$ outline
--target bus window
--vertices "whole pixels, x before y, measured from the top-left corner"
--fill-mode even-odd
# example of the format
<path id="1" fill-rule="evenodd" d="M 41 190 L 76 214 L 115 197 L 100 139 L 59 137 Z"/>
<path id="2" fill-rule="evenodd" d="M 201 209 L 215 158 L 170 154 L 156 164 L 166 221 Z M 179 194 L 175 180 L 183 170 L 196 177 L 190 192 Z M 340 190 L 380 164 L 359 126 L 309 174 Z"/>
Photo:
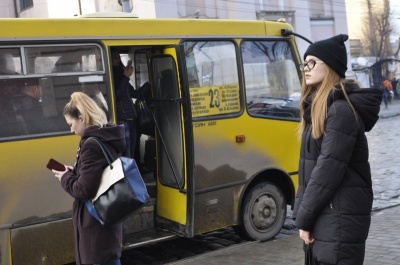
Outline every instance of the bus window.
<path id="1" fill-rule="evenodd" d="M 25 55 L 27 59 L 27 73 L 31 74 L 67 73 L 76 72 L 100 72 L 104 71 L 103 62 L 101 59 L 99 46 L 94 45 L 71 45 L 67 46 L 53 46 L 25 47 Z"/>
<path id="2" fill-rule="evenodd" d="M 232 42 L 226 41 L 184 41 L 187 70 L 190 90 L 190 94 L 192 109 L 192 117 L 197 118 L 232 113 L 238 113 L 240 110 L 240 101 L 238 75 L 235 46 Z"/>
<path id="3" fill-rule="evenodd" d="M 145 50 L 140 50 L 142 51 L 135 52 L 134 58 L 135 76 L 135 82 L 136 88 L 137 88 L 141 87 L 144 83 L 149 82 L 149 77 L 147 59 Z"/>
<path id="4" fill-rule="evenodd" d="M 119 46 L 117 47 L 113 47 L 111 51 L 116 51 L 119 55 L 124 66 L 126 66 L 129 60 L 133 60 L 134 73 L 130 77 L 130 84 L 136 89 L 140 88 L 144 84 L 149 81 L 149 76 L 147 58 L 145 49 L 138 49 L 134 47 L 130 46 Z"/>
<path id="5" fill-rule="evenodd" d="M 6 79 L 0 79 L 1 112 L 0 117 L 0 122 L 5 125 L 0 130 L 0 141 L 7 140 L 11 137 L 19 137 L 53 133 L 68 133 L 69 129 L 63 116 L 63 108 L 70 99 L 70 95 L 76 91 L 84 92 L 94 99 L 109 117 L 104 67 L 100 47 L 96 45 L 84 44 L 86 45 L 58 45 L 26 46 L 4 49 L 0 49 L 0 58 L 13 58 L 6 61 L 8 69 L 13 65 L 13 71 L 20 69 L 26 69 L 27 75 L 10 76 Z M 18 63 L 21 59 L 20 50 L 24 51 L 25 56 L 21 62 L 22 68 Z M 9 51 L 5 57 L 5 51 Z"/>
<path id="6" fill-rule="evenodd" d="M 288 42 L 272 40 L 270 41 L 249 41 L 242 42 L 241 48 L 243 59 L 243 63 L 246 91 L 247 105 L 249 114 L 254 116 L 280 119 L 297 120 L 300 118 L 299 107 L 300 93 L 301 87 L 295 62 Z"/>
<path id="7" fill-rule="evenodd" d="M 22 73 L 21 62 L 20 50 L 17 48 L 4 48 L 0 49 L 0 76 L 3 75 L 13 75 L 20 74 Z"/>

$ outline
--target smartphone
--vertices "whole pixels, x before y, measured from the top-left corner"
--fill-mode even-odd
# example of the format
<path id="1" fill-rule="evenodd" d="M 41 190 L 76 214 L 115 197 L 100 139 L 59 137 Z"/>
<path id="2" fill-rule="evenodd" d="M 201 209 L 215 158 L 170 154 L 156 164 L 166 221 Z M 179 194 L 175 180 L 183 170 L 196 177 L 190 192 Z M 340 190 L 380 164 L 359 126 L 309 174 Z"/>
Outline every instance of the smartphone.
<path id="1" fill-rule="evenodd" d="M 128 67 L 132 66 L 132 60 L 128 60 L 127 64 L 127 68 Z"/>
<path id="2" fill-rule="evenodd" d="M 48 161 L 48 162 L 46 167 L 51 170 L 53 169 L 59 171 L 65 171 L 66 169 L 64 165 L 57 161 L 52 158 Z"/>

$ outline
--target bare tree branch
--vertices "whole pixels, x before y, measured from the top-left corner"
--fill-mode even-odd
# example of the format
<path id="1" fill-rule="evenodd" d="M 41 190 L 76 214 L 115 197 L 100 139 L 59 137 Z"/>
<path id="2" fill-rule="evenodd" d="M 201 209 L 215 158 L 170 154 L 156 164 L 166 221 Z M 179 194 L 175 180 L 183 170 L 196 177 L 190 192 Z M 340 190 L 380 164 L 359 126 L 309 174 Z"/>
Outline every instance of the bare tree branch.
<path id="1" fill-rule="evenodd" d="M 382 7 L 382 1 L 376 0 L 365 0 L 365 7 L 368 11 L 363 20 L 362 36 L 361 41 L 363 48 L 363 56 L 374 56 L 379 58 L 378 60 L 385 58 L 389 56 L 393 55 L 390 45 L 390 35 L 393 30 L 390 23 L 391 18 L 393 14 L 390 10 L 389 0 L 383 0 L 384 3 Z"/>

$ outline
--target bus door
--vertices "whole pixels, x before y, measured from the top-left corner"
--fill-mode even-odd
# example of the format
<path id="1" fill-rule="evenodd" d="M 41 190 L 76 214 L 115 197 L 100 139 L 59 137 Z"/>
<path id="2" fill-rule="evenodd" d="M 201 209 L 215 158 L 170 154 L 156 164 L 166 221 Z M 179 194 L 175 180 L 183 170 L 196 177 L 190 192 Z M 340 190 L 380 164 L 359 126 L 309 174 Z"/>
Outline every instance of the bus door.
<path id="1" fill-rule="evenodd" d="M 187 82 L 181 79 L 186 77 L 185 73 L 184 60 L 183 49 L 179 46 L 173 47 L 163 48 L 151 53 L 149 70 L 153 85 L 153 95 L 152 100 L 156 122 L 157 186 L 157 217 L 156 221 L 158 225 L 181 235 L 189 237 L 193 236 L 193 177 L 193 160 L 193 139 L 189 97 L 187 87 Z"/>

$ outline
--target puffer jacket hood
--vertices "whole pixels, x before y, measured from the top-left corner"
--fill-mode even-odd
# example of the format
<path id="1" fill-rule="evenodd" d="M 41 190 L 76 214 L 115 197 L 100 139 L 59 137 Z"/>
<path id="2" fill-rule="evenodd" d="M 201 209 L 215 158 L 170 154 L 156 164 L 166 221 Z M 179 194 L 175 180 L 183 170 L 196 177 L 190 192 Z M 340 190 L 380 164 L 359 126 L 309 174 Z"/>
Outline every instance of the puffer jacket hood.
<path id="1" fill-rule="evenodd" d="M 345 83 L 345 90 L 353 106 L 363 120 L 365 127 L 365 131 L 370 131 L 374 126 L 379 118 L 380 104 L 381 104 L 383 95 L 382 90 L 374 88 L 358 88 L 358 85 L 355 83 Z M 340 99 L 345 98 L 342 90 L 338 87 L 334 91 L 333 99 Z"/>

